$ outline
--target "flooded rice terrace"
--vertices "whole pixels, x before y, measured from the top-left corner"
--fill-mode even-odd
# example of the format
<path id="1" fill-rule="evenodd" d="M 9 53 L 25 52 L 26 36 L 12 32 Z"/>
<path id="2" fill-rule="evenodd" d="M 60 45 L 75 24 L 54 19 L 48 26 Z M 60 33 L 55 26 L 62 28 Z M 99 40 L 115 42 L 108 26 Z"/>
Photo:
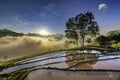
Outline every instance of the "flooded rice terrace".
<path id="1" fill-rule="evenodd" d="M 119 78 L 120 72 L 120 52 L 113 52 L 101 51 L 91 50 L 87 50 L 81 51 L 77 50 L 75 51 L 64 51 L 52 53 L 30 58 L 17 62 L 17 65 L 12 67 L 7 68 L 0 72 L 0 74 L 13 72 L 19 70 L 29 68 L 40 68 L 37 70 L 33 71 L 30 73 L 28 75 L 25 80 L 67 80 L 65 79 L 71 80 L 75 79 L 76 80 L 111 80 L 120 80 L 120 76 Z M 55 70 L 53 69 L 48 69 L 49 68 L 55 68 Z M 92 71 L 85 71 L 87 70 L 94 70 Z M 93 71 L 96 70 L 98 71 Z M 106 70 L 108 71 L 103 71 Z M 44 68 L 48 68 L 46 69 Z"/>
<path id="2" fill-rule="evenodd" d="M 80 71 L 73 72 L 71 71 L 64 71 L 50 70 L 36 70 L 38 71 L 34 71 L 29 74 L 26 78 L 25 80 L 120 80 L 120 72 L 115 73 L 117 72 L 94 72 L 90 71 L 92 72 Z"/>

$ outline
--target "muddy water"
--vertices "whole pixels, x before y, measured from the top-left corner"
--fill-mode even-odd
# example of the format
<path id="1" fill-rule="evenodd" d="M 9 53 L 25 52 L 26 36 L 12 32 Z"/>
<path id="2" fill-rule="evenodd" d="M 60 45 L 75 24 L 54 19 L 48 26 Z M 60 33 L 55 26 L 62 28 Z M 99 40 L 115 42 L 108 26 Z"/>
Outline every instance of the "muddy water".
<path id="1" fill-rule="evenodd" d="M 82 71 L 83 72 L 78 71 L 80 72 L 76 71 L 77 72 L 70 71 L 64 71 L 50 70 L 38 70 L 31 72 L 26 78 L 25 80 L 120 80 L 120 72 L 92 72 L 94 71 L 90 72 Z"/>

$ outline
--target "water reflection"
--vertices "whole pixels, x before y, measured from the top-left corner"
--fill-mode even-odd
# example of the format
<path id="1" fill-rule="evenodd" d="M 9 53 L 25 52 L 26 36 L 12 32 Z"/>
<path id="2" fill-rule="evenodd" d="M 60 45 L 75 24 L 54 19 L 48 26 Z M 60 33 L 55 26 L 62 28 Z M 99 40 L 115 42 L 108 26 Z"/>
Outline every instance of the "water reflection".
<path id="1" fill-rule="evenodd" d="M 88 54 L 80 54 L 76 51 L 71 51 L 73 52 L 68 52 L 66 53 L 67 57 L 66 55 L 66 61 L 67 59 L 66 64 L 70 67 L 68 68 L 73 68 L 73 66 L 75 70 L 82 69 L 93 69 L 92 65 L 95 64 L 96 64 L 96 63 L 98 59 L 98 57 L 94 54 L 86 53 Z M 93 62 L 88 62 L 91 61 Z M 89 52 L 91 52 L 90 50 Z M 69 55 L 69 56 L 68 57 L 68 55 Z M 74 61 L 71 61 L 72 60 Z"/>
<path id="2" fill-rule="evenodd" d="M 50 70 L 38 70 L 36 71 L 31 72 L 28 76 L 27 76 L 25 80 L 120 80 L 120 75 L 119 77 L 120 73 L 120 72 L 88 72 L 86 71 L 82 72 L 84 71 L 80 72 L 76 72 L 68 71 L 64 71 Z"/>
<path id="3" fill-rule="evenodd" d="M 101 52 L 93 50 L 83 51 L 75 50 L 77 51 L 64 51 L 51 54 L 47 54 L 43 56 L 39 56 L 27 59 L 28 60 L 24 60 L 20 62 L 18 62 L 19 64 L 2 70 L 0 73 L 0 74 L 13 72 L 18 70 L 34 67 L 47 68 L 51 67 L 62 69 L 71 69 L 75 70 L 86 69 L 94 70 L 95 69 L 99 69 L 120 70 L 120 52 L 119 53 L 115 52 L 109 53 L 111 55 L 105 54 L 103 55 Z M 118 53 L 119 55 L 117 55 Z"/>

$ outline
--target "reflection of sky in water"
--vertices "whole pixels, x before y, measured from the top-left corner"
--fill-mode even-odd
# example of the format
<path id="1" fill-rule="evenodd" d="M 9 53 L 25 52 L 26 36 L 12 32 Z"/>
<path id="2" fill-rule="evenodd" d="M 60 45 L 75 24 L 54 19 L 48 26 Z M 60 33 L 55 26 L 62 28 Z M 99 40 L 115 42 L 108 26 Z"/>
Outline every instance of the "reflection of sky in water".
<path id="1" fill-rule="evenodd" d="M 90 53 L 97 54 L 101 54 L 101 52 L 96 50 L 82 50 L 84 51 L 77 50 L 78 53 Z"/>
<path id="2" fill-rule="evenodd" d="M 59 56 L 65 56 L 65 54 L 66 56 L 65 51 L 60 51 L 62 52 L 56 52 L 43 55 L 42 55 L 35 57 L 26 59 L 18 62 L 19 63 L 25 63 L 34 61 L 41 60 L 47 58 L 49 58 Z"/>
<path id="3" fill-rule="evenodd" d="M 81 54 L 81 51 L 77 51 L 79 50 L 75 51 L 67 51 L 57 52 L 49 54 L 47 54 L 40 56 L 35 57 L 26 59 L 19 62 L 17 62 L 21 64 L 22 65 L 18 65 L 5 69 L 1 72 L 0 73 L 0 74 L 3 73 L 11 72 L 22 69 L 31 67 L 36 66 L 42 65 L 42 67 L 49 67 L 64 68 L 68 68 L 74 65 L 76 66 L 73 67 L 71 68 L 77 70 L 82 69 L 109 69 L 120 70 L 120 59 L 114 59 L 110 60 L 98 61 L 98 60 L 111 58 L 118 57 L 120 58 L 120 55 L 116 55 L 104 56 L 100 54 L 99 55 L 93 54 L 91 53 L 101 53 L 98 51 L 94 51 L 96 50 L 89 51 L 91 50 L 87 51 L 91 54 Z M 92 60 L 95 60 L 91 62 L 88 62 Z M 81 63 L 80 65 L 76 65 L 77 64 L 80 63 Z M 98 56 L 102 56 L 103 57 L 98 57 Z M 58 63 L 55 62 L 60 62 Z M 80 62 L 85 62 L 83 63 Z M 44 59 L 46 60 L 43 60 Z M 78 60 L 75 60 L 76 59 Z M 39 60 L 41 61 L 38 61 Z"/>
<path id="4" fill-rule="evenodd" d="M 63 57 L 62 58 L 50 59 L 42 61 L 35 62 L 27 64 L 21 65 L 16 66 L 5 69 L 0 73 L 4 73 L 11 72 L 18 70 L 31 67 L 33 66 L 37 66 L 46 64 L 51 63 L 62 61 L 66 61 L 66 59 L 67 58 Z M 66 64 L 65 63 L 62 63 L 58 64 L 46 65 L 47 66 L 56 67 L 61 68 L 59 67 L 63 68 L 62 67 L 65 68 L 66 68 Z M 62 64 L 63 65 L 61 65 L 61 64 Z"/>
<path id="5" fill-rule="evenodd" d="M 113 60 L 109 60 L 103 61 L 99 61 L 95 64 L 91 66 L 94 67 L 94 69 L 107 69 L 120 70 L 120 59 L 115 59 Z M 120 57 L 120 56 L 119 55 L 119 57 Z"/>
<path id="6" fill-rule="evenodd" d="M 81 71 L 83 72 L 77 72 L 67 71 L 63 71 L 49 70 L 38 70 L 31 72 L 26 78 L 25 80 L 120 80 L 120 75 L 119 77 L 120 73 L 120 72 L 89 72 L 83 71 L 85 72 Z"/>

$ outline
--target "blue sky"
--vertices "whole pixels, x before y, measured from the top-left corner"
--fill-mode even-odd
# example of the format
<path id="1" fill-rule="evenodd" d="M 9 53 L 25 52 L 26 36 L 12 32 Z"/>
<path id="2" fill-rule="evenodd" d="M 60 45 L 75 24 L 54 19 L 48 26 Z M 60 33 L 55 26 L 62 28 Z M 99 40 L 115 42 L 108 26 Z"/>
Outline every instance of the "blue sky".
<path id="1" fill-rule="evenodd" d="M 100 29 L 102 33 L 105 32 L 110 31 L 108 30 L 119 29 L 120 27 L 120 0 L 0 0 L 0 29 L 6 28 L 7 29 L 13 30 L 19 32 L 26 32 L 24 33 L 31 32 L 37 32 L 42 29 L 46 29 L 50 31 L 50 32 L 59 33 L 64 33 L 65 27 L 65 23 L 68 19 L 69 17 L 73 17 L 78 14 L 81 13 L 83 13 L 89 11 L 94 13 L 95 19 L 98 23 L 100 27 Z"/>

